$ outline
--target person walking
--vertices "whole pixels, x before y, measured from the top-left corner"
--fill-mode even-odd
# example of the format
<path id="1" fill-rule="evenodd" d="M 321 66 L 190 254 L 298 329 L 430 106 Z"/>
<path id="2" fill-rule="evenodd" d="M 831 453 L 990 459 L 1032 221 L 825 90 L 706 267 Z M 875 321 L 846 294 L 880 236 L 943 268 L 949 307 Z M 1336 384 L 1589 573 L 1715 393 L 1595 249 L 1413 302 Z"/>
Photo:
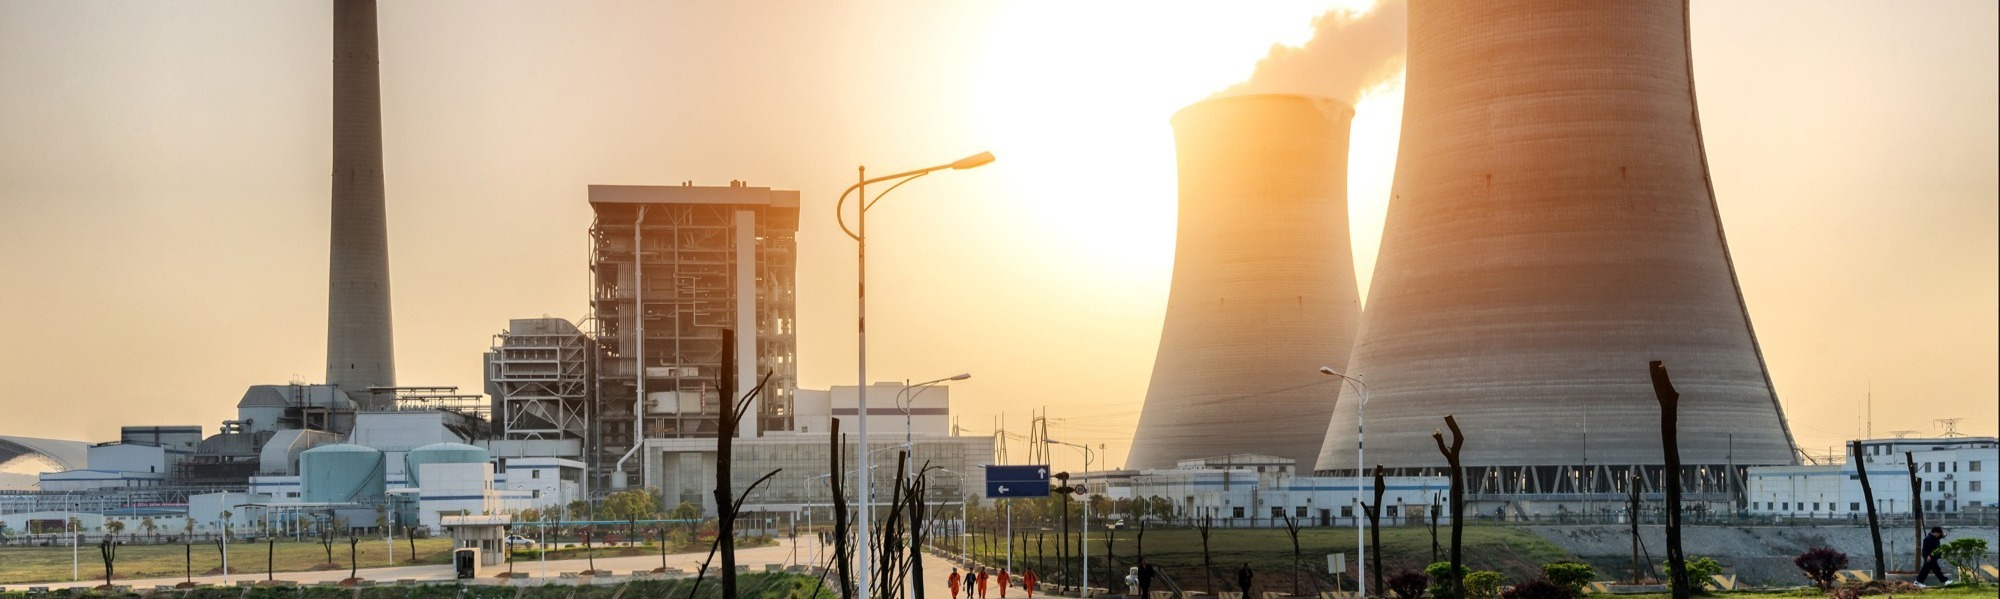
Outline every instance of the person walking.
<path id="1" fill-rule="evenodd" d="M 1240 590 L 1243 594 L 1245 599 L 1253 599 L 1252 590 L 1254 576 L 1254 572 L 1248 562 L 1244 562 L 1237 573 L 1237 582 Z"/>
<path id="2" fill-rule="evenodd" d="M 1939 564 L 1940 557 L 1937 553 L 1946 532 L 1940 527 L 1933 527 L 1923 541 L 1921 548 L 1922 565 L 1915 580 L 1919 586 L 1923 585 L 1929 574 L 1935 573 L 1941 584 L 1947 586 L 1951 584 L 1951 580 L 1943 572 Z"/>
<path id="3" fill-rule="evenodd" d="M 1002 568 L 997 575 L 1000 597 L 1003 599 L 1007 597 L 1008 589 L 1011 578 L 1010 573 L 1007 569 Z"/>
<path id="4" fill-rule="evenodd" d="M 1029 567 L 1022 576 L 1023 586 L 1028 599 L 1032 599 L 1038 582 L 1038 577 L 1033 569 Z"/>
<path id="5" fill-rule="evenodd" d="M 959 591 L 961 579 L 961 575 L 957 568 L 953 567 L 951 572 L 947 578 L 947 582 L 951 598 L 956 599 L 960 596 Z"/>
<path id="6" fill-rule="evenodd" d="M 986 568 L 982 567 L 978 572 L 976 582 L 978 595 L 979 599 L 986 599 L 988 596 L 988 583 L 989 575 Z"/>
<path id="7" fill-rule="evenodd" d="M 1146 559 L 1141 558 L 1138 568 L 1138 583 L 1140 599 L 1150 599 L 1153 579 L 1156 575 L 1156 570 Z"/>

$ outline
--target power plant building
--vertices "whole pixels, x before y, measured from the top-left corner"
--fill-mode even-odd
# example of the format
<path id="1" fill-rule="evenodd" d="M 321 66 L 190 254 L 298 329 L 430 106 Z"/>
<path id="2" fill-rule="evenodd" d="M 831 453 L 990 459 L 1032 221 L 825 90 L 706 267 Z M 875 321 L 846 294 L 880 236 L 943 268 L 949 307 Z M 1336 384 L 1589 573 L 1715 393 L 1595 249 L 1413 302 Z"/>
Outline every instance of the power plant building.
<path id="1" fill-rule="evenodd" d="M 1272 454 L 1309 465 L 1318 455 L 1338 382 L 1316 372 L 1322 366 L 1344 367 L 1360 316 L 1348 225 L 1347 187 L 1348 137 L 1353 108 L 1335 100 L 1310 96 L 1266 94 L 1214 98 L 1186 108 L 1173 118 L 1179 165 L 1179 219 L 1172 286 L 1153 373 L 1131 449 L 1129 469 L 1173 468 L 1178 461 L 1236 454 Z"/>
<path id="2" fill-rule="evenodd" d="M 591 185 L 587 193 L 596 218 L 590 230 L 593 336 L 597 345 L 592 441 L 588 457 L 595 489 L 620 488 L 641 476 L 639 460 L 632 459 L 641 440 L 649 438 L 712 438 L 718 434 L 722 408 L 735 399 L 721 396 L 720 377 L 731 377 L 739 395 L 756 386 L 765 372 L 772 375 L 764 392 L 754 401 L 739 435 L 751 439 L 767 431 L 791 430 L 792 393 L 796 386 L 795 262 L 799 193 L 734 183 L 727 187 Z M 723 330 L 734 329 L 736 337 L 735 372 L 723 372 Z"/>
<path id="3" fill-rule="evenodd" d="M 1546 495 L 1616 493 L 1633 477 L 1647 494 L 1658 491 L 1662 466 L 1659 410 L 1648 376 L 1648 361 L 1664 361 L 1680 394 L 1679 448 L 1688 490 L 1740 494 L 1744 467 L 1794 464 L 1794 446 L 1738 287 L 1708 171 L 1691 71 L 1687 8 L 1684 2 L 1420 2 L 1409 5 L 1406 98 L 1397 168 L 1370 295 L 1348 372 L 1364 379 L 1373 392 L 1366 410 L 1366 460 L 1399 475 L 1430 475 L 1446 465 L 1430 435 L 1452 414 L 1467 434 L 1464 455 L 1472 494 Z M 1356 463 L 1357 392 L 1344 389 L 1316 464 L 1321 473 L 1351 474 Z"/>

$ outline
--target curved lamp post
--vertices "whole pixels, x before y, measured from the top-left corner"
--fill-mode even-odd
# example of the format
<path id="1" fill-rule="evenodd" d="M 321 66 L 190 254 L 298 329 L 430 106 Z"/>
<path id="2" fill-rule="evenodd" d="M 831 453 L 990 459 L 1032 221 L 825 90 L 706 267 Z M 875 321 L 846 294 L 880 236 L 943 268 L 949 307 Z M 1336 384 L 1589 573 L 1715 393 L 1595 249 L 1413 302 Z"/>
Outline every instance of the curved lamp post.
<path id="1" fill-rule="evenodd" d="M 1355 514 L 1357 525 L 1357 572 L 1355 576 L 1358 596 L 1366 596 L 1366 580 L 1360 573 L 1366 570 L 1365 536 L 1366 524 L 1362 516 L 1363 508 L 1360 504 L 1363 493 L 1363 478 L 1365 444 L 1363 435 L 1365 430 L 1365 406 L 1368 402 L 1369 391 L 1365 382 L 1357 378 L 1341 373 L 1329 366 L 1322 366 L 1318 371 L 1323 374 L 1337 377 L 1356 388 L 1359 394 L 1359 401 L 1357 405 L 1357 449 L 1356 490 L 1355 503 L 1357 508 Z"/>
<path id="2" fill-rule="evenodd" d="M 886 194 L 905 183 L 940 170 L 959 170 L 975 168 L 993 162 L 995 158 L 990 152 L 983 152 L 950 163 L 869 179 L 865 173 L 865 166 L 859 169 L 859 181 L 845 190 L 836 205 L 836 217 L 843 231 L 857 242 L 858 283 L 857 292 L 858 370 L 857 411 L 860 416 L 857 431 L 857 443 L 864 471 L 869 460 L 867 451 L 868 411 L 866 396 L 868 385 L 866 373 L 866 306 L 865 299 L 866 277 L 866 211 Z M 863 498 L 860 506 L 858 536 L 861 540 L 856 569 L 857 595 L 859 599 L 870 599 L 870 551 L 872 507 L 870 476 L 864 475 L 860 477 L 859 495 Z M 857 195 L 857 225 L 851 230 L 845 221 L 843 207 L 848 195 Z M 871 200 L 866 196 L 865 187 L 870 183 L 896 182 Z"/>

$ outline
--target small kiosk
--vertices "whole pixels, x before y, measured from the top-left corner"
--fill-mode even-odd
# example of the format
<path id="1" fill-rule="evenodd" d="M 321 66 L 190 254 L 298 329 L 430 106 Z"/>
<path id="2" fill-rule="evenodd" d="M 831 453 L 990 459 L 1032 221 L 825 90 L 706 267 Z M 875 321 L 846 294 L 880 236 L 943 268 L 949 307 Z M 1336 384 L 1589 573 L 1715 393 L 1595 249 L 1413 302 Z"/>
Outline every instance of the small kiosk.
<path id="1" fill-rule="evenodd" d="M 448 530 L 453 541 L 452 561 L 455 575 L 459 579 L 483 578 L 487 568 L 503 564 L 506 556 L 505 530 L 512 520 L 512 515 L 467 515 L 463 516 L 442 516 L 441 525 Z"/>

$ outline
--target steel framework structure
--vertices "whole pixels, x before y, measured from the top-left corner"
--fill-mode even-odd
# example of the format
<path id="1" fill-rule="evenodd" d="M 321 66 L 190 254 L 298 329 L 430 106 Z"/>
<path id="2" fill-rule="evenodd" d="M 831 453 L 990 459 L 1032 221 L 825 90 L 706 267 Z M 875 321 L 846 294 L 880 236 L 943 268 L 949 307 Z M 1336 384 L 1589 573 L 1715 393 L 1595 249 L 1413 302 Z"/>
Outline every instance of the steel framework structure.
<path id="1" fill-rule="evenodd" d="M 582 331 L 566 320 L 554 318 L 512 320 L 508 330 L 495 336 L 490 367 L 502 438 L 514 440 L 586 440 L 589 432 L 590 369 L 593 343 Z"/>

